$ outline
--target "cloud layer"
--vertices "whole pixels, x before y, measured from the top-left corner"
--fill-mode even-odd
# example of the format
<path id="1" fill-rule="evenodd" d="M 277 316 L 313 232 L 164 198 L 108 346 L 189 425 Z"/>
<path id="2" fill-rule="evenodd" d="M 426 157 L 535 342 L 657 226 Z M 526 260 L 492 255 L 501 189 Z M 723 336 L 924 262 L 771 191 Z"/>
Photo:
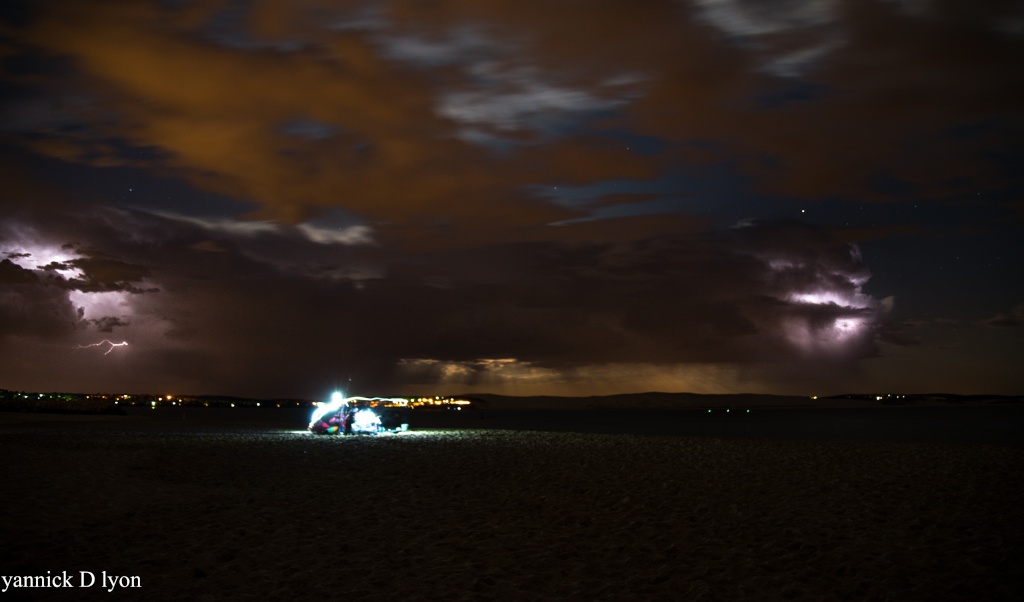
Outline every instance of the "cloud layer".
<path id="1" fill-rule="evenodd" d="M 23 3 L 0 12 L 0 182 L 0 345 L 21 358 L 0 372 L 0 386 L 136 386 L 266 394 L 312 394 L 352 376 L 369 388 L 466 387 L 563 393 L 646 388 L 803 391 L 854 386 L 897 349 L 938 346 L 946 335 L 917 326 L 934 322 L 919 291 L 947 285 L 927 261 L 901 272 L 916 248 L 951 250 L 968 235 L 998 240 L 1004 261 L 984 274 L 1010 273 L 1023 251 L 1009 234 L 1020 218 L 1024 80 L 1017 65 L 1024 41 L 1024 15 L 1014 3 L 805 0 L 713 0 L 527 4 L 507 1 L 373 2 L 67 2 Z M 1006 343 L 1015 326 L 1021 287 L 961 273 L 989 302 L 978 307 L 942 294 L 928 300 Z M 131 345 L 96 358 L 82 347 L 111 336 L 131 338 Z M 998 387 L 1018 384 L 1007 367 Z M 103 375 L 113 357 L 124 366 Z"/>

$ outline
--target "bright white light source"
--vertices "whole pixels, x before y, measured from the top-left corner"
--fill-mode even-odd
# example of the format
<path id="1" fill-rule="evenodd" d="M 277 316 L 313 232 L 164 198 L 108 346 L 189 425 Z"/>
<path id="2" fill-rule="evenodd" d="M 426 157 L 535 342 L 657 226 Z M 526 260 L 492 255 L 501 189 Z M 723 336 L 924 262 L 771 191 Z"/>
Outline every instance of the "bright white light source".
<path id="1" fill-rule="evenodd" d="M 129 345 L 127 342 L 123 341 L 119 343 L 114 343 L 108 339 L 104 339 L 104 340 L 98 343 L 91 344 L 87 345 L 79 345 L 75 348 L 82 349 L 86 349 L 94 347 L 100 347 L 106 345 L 110 345 L 104 355 L 108 355 L 116 347 L 121 347 Z"/>
<path id="2" fill-rule="evenodd" d="M 352 428 L 353 432 L 375 432 L 379 430 L 380 426 L 380 419 L 374 411 L 365 408 L 359 410 L 354 413 L 352 421 Z"/>
<path id="3" fill-rule="evenodd" d="M 319 403 L 315 408 L 311 416 L 310 426 L 318 422 L 324 416 L 339 411 L 345 405 L 346 401 L 340 392 L 336 391 L 331 394 L 331 401 L 324 403 Z"/>
<path id="4" fill-rule="evenodd" d="M 92 292 L 84 292 L 76 290 L 70 290 L 67 297 L 73 306 L 83 308 L 83 314 L 85 318 L 95 319 L 105 316 L 112 316 L 126 318 L 132 314 L 129 302 L 129 294 L 122 291 Z"/>
<path id="5" fill-rule="evenodd" d="M 836 341 L 842 341 L 862 334 L 867 326 L 866 319 L 858 317 L 847 317 L 838 319 L 834 322 L 832 336 Z"/>

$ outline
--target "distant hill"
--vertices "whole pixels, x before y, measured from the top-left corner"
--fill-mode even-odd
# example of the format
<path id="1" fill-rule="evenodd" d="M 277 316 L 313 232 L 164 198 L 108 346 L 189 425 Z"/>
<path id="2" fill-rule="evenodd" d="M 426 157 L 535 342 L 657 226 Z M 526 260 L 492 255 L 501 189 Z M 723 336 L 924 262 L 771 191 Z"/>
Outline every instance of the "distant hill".
<path id="1" fill-rule="evenodd" d="M 945 394 L 895 395 L 863 394 L 849 394 L 825 397 L 796 396 L 757 394 L 706 394 L 648 392 L 585 397 L 534 396 L 521 397 L 492 394 L 468 394 L 457 397 L 477 401 L 481 407 L 492 410 L 539 410 L 632 409 L 696 409 L 773 407 L 778 408 L 821 408 L 989 404 L 1024 403 L 1024 396 L 961 395 Z"/>
<path id="2" fill-rule="evenodd" d="M 819 397 L 758 394 L 709 394 L 646 392 L 638 393 L 583 397 L 541 396 L 512 396 L 481 393 L 454 396 L 460 399 L 471 400 L 476 408 L 491 410 L 596 410 L 645 409 L 652 410 L 738 408 L 846 408 L 850 407 L 1024 404 L 1024 396 L 966 395 L 936 393 L 904 395 L 861 393 Z M 219 395 L 181 395 L 177 396 L 62 393 L 33 393 L 0 389 L 0 412 L 16 412 L 86 414 L 121 414 L 124 408 L 177 405 L 186 407 L 297 408 L 312 408 L 313 401 L 301 399 L 256 399 Z"/>

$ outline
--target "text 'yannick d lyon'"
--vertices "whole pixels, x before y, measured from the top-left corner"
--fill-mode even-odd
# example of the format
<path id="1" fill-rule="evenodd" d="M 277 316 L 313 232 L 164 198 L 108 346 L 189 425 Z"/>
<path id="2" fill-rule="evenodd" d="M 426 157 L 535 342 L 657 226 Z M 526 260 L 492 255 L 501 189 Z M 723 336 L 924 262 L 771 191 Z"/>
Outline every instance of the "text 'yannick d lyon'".
<path id="1" fill-rule="evenodd" d="M 141 588 L 141 580 L 139 576 L 128 576 L 108 575 L 106 571 L 102 571 L 99 583 L 97 583 L 97 577 L 92 571 L 78 571 L 77 580 L 74 572 L 62 571 L 58 574 L 52 574 L 48 570 L 46 575 L 20 576 L 22 575 L 10 576 L 4 575 L 0 577 L 3 583 L 2 593 L 7 593 L 9 589 L 32 588 L 87 588 L 98 586 L 109 592 L 125 588 Z"/>

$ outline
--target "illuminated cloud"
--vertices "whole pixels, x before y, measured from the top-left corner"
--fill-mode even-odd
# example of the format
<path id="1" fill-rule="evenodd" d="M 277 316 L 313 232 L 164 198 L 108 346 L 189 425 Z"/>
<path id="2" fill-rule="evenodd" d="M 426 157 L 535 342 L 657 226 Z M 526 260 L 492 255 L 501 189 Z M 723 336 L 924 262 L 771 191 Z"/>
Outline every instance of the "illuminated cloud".
<path id="1" fill-rule="evenodd" d="M 617 108 L 626 102 L 626 98 L 604 98 L 585 88 L 557 84 L 558 73 L 542 73 L 541 67 L 524 62 L 524 43 L 503 41 L 475 27 L 463 26 L 454 29 L 441 39 L 428 39 L 411 35 L 378 35 L 376 39 L 386 57 L 424 68 L 456 67 L 461 72 L 463 84 L 449 84 L 439 89 L 436 104 L 438 114 L 460 124 L 459 139 L 489 146 L 512 141 L 503 137 L 515 132 L 529 131 L 547 138 L 586 119 Z M 601 91 L 606 94 L 613 88 L 629 87 L 641 80 L 639 76 L 618 74 L 607 78 Z"/>
<path id="2" fill-rule="evenodd" d="M 281 227 L 273 222 L 261 220 L 243 220 L 228 218 L 216 218 L 181 215 L 165 212 L 153 212 L 158 216 L 170 220 L 192 224 L 209 231 L 223 233 L 234 236 L 249 237 L 257 236 L 261 234 L 276 234 L 281 231 Z"/>
<path id="3" fill-rule="evenodd" d="M 513 386 L 519 387 L 524 384 L 540 382 L 546 385 L 559 381 L 564 376 L 556 371 L 535 366 L 528 362 L 522 362 L 513 358 L 466 360 L 462 361 L 445 361 L 429 359 L 409 359 L 403 358 L 398 361 L 398 367 L 409 382 L 430 384 L 443 383 L 450 386 L 467 387 L 500 387 L 504 389 Z"/>
<path id="4" fill-rule="evenodd" d="M 286 226 L 273 222 L 258 220 L 246 220 L 230 218 L 214 218 L 179 215 L 165 212 L 152 212 L 157 216 L 167 219 L 195 225 L 207 231 L 224 234 L 230 237 L 245 238 L 257 237 L 261 235 L 286 236 L 291 232 L 296 232 L 311 242 L 322 244 L 361 245 L 373 243 L 373 232 L 370 227 L 363 225 L 353 225 L 342 227 L 327 227 L 306 223 L 301 223 L 294 226 Z"/>
<path id="5" fill-rule="evenodd" d="M 105 256 L 93 249 L 79 249 L 73 244 L 47 242 L 47 237 L 36 228 L 9 222 L 0 238 L 0 255 L 5 256 L 6 272 L 13 285 L 4 297 L 2 311 L 24 322 L 28 331 L 57 329 L 66 332 L 91 325 L 101 332 L 111 332 L 114 327 L 126 326 L 133 312 L 131 300 L 137 294 L 159 292 L 149 281 L 150 271 L 146 267 Z M 20 328 L 0 328 L 0 336 L 20 331 Z M 30 312 L 26 311 L 26 306 L 37 308 Z"/>
<path id="6" fill-rule="evenodd" d="M 0 233 L 0 256 L 27 270 L 39 270 L 60 273 L 67 272 L 70 277 L 83 277 L 82 271 L 69 263 L 80 256 L 67 245 L 58 245 L 46 242 L 40 233 L 33 228 L 14 223 L 8 222 L 1 225 L 4 229 Z"/>
<path id="7" fill-rule="evenodd" d="M 443 386 L 447 390 L 488 393 L 498 391 L 513 395 L 535 396 L 540 395 L 564 395 L 574 397 L 588 395 L 606 395 L 644 391 L 682 391 L 711 394 L 736 393 L 747 392 L 754 370 L 743 370 L 733 366 L 707 363 L 689 364 L 606 363 L 594 365 L 583 365 L 561 370 L 547 369 L 511 358 L 446 361 L 425 359 L 404 359 L 399 362 L 400 374 L 410 393 L 425 385 Z M 763 382 L 764 376 L 760 375 L 756 380 Z"/>
<path id="8" fill-rule="evenodd" d="M 763 70 L 784 77 L 797 77 L 835 50 L 843 46 L 842 32 L 837 30 L 842 16 L 840 0 L 785 0 L 768 2 L 753 0 L 692 0 L 701 19 L 717 28 L 731 39 L 763 56 Z"/>
<path id="9" fill-rule="evenodd" d="M 447 92 L 441 100 L 438 109 L 440 114 L 468 126 L 485 126 L 501 132 L 511 132 L 519 130 L 532 130 L 541 134 L 555 131 L 587 116 L 614 109 L 622 105 L 624 101 L 616 99 L 602 99 L 585 90 L 557 86 L 546 83 L 530 70 L 518 70 L 511 73 L 500 72 L 480 74 L 486 81 L 475 89 Z"/>
<path id="10" fill-rule="evenodd" d="M 126 318 L 132 314 L 129 294 L 120 291 L 110 292 L 84 292 L 77 290 L 70 290 L 67 297 L 74 307 L 78 308 L 79 316 L 95 324 L 100 331 L 109 333 L 114 326 L 127 325 Z"/>
<path id="11" fill-rule="evenodd" d="M 369 226 L 357 225 L 340 228 L 329 228 L 317 226 L 307 223 L 296 225 L 296 229 L 312 242 L 323 244 L 361 245 L 373 243 L 373 231 Z"/>
<path id="12" fill-rule="evenodd" d="M 732 37 L 744 38 L 797 31 L 829 24 L 835 22 L 839 17 L 838 10 L 841 3 L 837 0 L 783 0 L 765 1 L 743 0 L 691 0 L 699 9 L 701 17 Z"/>
<path id="13" fill-rule="evenodd" d="M 374 38 L 387 58 L 425 68 L 433 68 L 454 65 L 458 65 L 463 69 L 470 72 L 485 71 L 493 62 L 514 52 L 515 46 L 501 41 L 471 26 L 462 26 L 454 29 L 442 37 L 432 39 L 414 34 L 382 33 Z M 384 22 L 376 22 L 376 29 L 385 30 Z"/>

